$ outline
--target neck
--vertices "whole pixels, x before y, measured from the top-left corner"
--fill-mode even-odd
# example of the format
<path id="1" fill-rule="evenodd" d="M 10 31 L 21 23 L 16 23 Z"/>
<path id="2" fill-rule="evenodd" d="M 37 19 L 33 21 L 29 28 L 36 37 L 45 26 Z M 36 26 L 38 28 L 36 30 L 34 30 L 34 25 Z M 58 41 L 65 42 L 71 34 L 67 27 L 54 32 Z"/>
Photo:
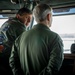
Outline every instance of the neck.
<path id="1" fill-rule="evenodd" d="M 43 22 L 38 22 L 45 25 L 48 27 L 49 27 L 49 26 L 47 21 L 41 21 Z"/>

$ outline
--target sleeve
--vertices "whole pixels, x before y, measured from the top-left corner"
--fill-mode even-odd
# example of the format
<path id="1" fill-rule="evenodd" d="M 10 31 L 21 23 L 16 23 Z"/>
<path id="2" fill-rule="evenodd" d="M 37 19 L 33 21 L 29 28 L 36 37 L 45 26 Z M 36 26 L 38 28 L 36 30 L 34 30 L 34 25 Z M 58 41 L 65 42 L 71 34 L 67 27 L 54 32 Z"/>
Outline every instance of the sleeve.
<path id="1" fill-rule="evenodd" d="M 54 41 L 52 45 L 52 52 L 51 50 L 49 61 L 47 66 L 43 69 L 39 75 L 56 75 L 60 69 L 61 66 L 63 62 L 64 57 L 63 50 L 63 45 L 62 41 L 60 37 L 57 37 Z M 57 38 L 58 38 L 58 39 L 57 40 Z"/>
<path id="2" fill-rule="evenodd" d="M 20 63 L 19 55 L 17 51 L 18 51 L 15 43 L 12 47 L 11 55 L 10 56 L 9 60 L 9 64 L 12 70 L 13 74 L 14 75 L 25 75 L 23 73 L 23 69 L 22 71 Z"/>

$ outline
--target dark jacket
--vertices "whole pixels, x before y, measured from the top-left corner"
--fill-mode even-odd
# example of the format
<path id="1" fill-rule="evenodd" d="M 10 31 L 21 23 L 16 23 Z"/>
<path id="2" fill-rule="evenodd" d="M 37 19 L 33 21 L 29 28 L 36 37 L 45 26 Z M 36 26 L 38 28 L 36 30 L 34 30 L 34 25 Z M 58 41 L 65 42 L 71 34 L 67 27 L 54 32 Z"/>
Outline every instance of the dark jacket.
<path id="1" fill-rule="evenodd" d="M 51 31 L 47 26 L 40 24 L 36 25 L 32 28 L 32 29 L 28 31 L 23 33 L 16 41 L 12 48 L 12 50 L 9 62 L 10 62 L 10 65 L 14 74 L 15 75 L 55 75 L 59 70 L 62 64 L 63 60 L 63 44 L 61 39 L 58 34 L 55 34 L 57 33 Z M 25 73 L 23 74 L 20 73 Z"/>
<path id="2" fill-rule="evenodd" d="M 5 37 L 5 42 L 4 40 L 3 44 L 9 47 L 10 49 L 14 41 L 20 34 L 26 30 L 25 24 L 24 26 L 17 18 L 12 18 L 14 19 L 10 19 L 3 24 L 1 28 L 1 35 L 2 33 Z"/>
<path id="3" fill-rule="evenodd" d="M 2 75 L 5 75 L 6 74 L 8 75 L 9 72 L 10 72 L 10 67 L 9 67 L 9 57 L 10 57 L 11 49 L 13 44 L 15 40 L 20 34 L 23 33 L 26 29 L 25 25 L 22 24 L 17 18 L 10 19 L 3 24 L 1 28 L 1 35 L 3 35 L 3 37 L 5 37 L 2 44 L 4 45 L 4 49 L 0 55 L 0 59 L 1 60 L 0 63 L 1 65 L 0 65 L 0 68 L 2 66 L 2 68 L 0 69 L 1 72 L 3 72 Z M 2 68 L 4 68 L 4 70 L 3 71 L 1 71 Z M 11 75 L 10 73 L 9 75 Z M 6 70 L 4 71 L 4 70 Z M 9 71 L 7 72 L 7 71 Z M 4 74 L 3 74 L 4 73 Z"/>

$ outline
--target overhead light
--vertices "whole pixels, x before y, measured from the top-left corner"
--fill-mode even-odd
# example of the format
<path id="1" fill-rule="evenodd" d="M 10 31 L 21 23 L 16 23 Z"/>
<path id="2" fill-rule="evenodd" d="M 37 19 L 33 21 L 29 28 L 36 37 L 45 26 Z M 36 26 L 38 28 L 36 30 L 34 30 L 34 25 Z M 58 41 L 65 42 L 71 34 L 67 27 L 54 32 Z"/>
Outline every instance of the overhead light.
<path id="1" fill-rule="evenodd" d="M 11 12 L 11 10 L 2 10 L 2 12 Z"/>

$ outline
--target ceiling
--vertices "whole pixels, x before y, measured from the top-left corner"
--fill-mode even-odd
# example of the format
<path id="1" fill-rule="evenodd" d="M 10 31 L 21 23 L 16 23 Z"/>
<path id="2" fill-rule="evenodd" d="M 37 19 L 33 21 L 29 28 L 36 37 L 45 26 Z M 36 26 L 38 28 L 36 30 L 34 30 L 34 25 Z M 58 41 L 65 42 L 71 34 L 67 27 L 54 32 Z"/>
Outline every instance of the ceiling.
<path id="1" fill-rule="evenodd" d="M 55 8 L 63 7 L 67 6 L 65 7 L 70 6 L 75 6 L 75 0 L 0 0 L 0 14 L 7 14 L 5 13 L 10 14 L 11 13 L 12 14 L 16 13 L 19 8 L 20 10 L 20 8 L 25 6 L 27 3 L 27 8 L 31 3 L 35 5 L 37 3 L 35 2 L 40 3 L 46 3 L 52 7 Z"/>
<path id="2" fill-rule="evenodd" d="M 33 2 L 38 1 L 42 3 L 46 3 L 52 6 L 52 7 L 56 7 L 67 6 L 75 6 L 75 0 L 0 0 L 0 10 L 3 9 L 9 10 L 8 9 L 14 10 L 12 9 L 16 10 L 14 9 L 19 9 L 24 6 L 24 4 L 28 1 L 35 1 Z M 11 3 L 13 2 L 16 2 L 16 4 Z"/>

